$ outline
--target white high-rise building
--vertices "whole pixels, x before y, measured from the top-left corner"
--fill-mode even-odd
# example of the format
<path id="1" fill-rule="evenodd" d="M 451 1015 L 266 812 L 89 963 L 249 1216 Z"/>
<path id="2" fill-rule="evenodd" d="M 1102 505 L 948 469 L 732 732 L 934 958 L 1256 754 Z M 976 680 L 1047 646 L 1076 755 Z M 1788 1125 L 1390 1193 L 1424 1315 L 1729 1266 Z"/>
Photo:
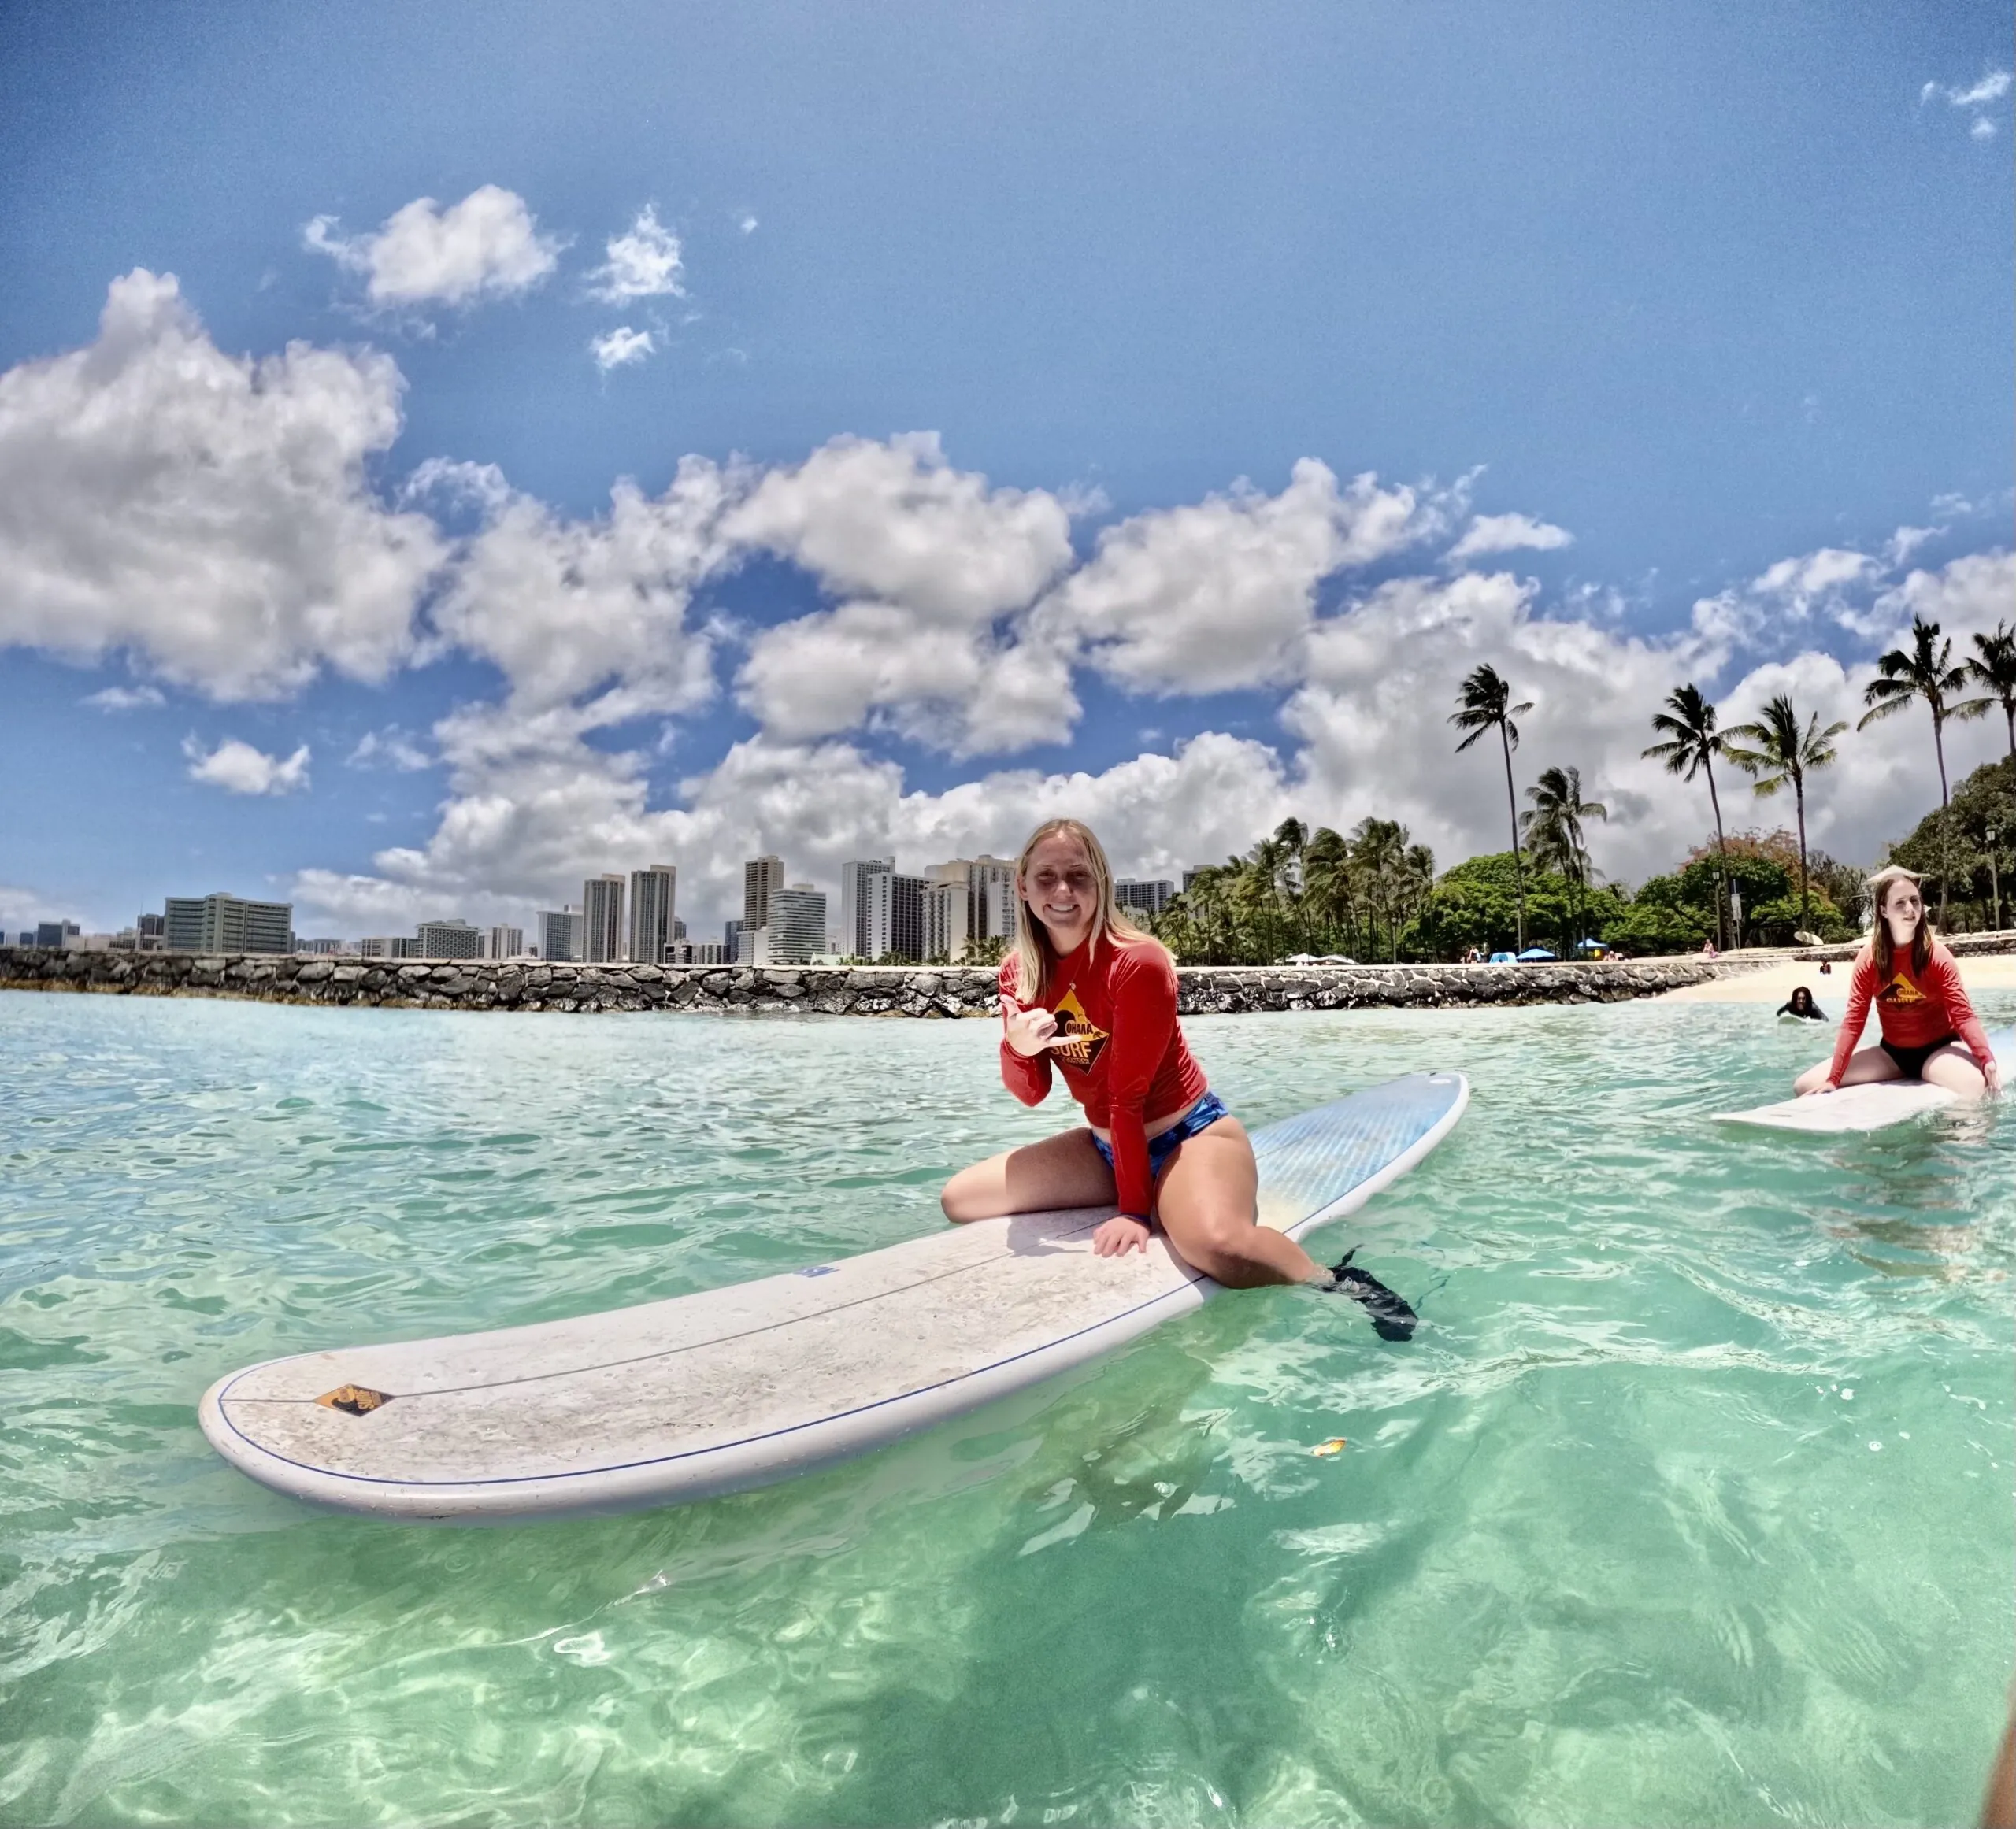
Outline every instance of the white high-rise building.
<path id="1" fill-rule="evenodd" d="M 525 951 L 524 931 L 520 927 L 496 924 L 490 928 L 486 937 L 484 957 L 494 961 L 522 957 Z"/>
<path id="2" fill-rule="evenodd" d="M 975 932 L 971 860 L 958 859 L 927 867 L 924 876 L 922 958 L 959 962 Z"/>
<path id="3" fill-rule="evenodd" d="M 677 924 L 673 916 L 676 875 L 674 865 L 654 864 L 646 869 L 633 872 L 630 879 L 629 959 L 635 963 L 663 963 L 668 944 L 676 936 Z"/>
<path id="4" fill-rule="evenodd" d="M 287 953 L 292 941 L 291 903 L 248 901 L 217 891 L 202 898 L 168 898 L 165 905 L 165 944 L 167 950 L 209 953 Z"/>
<path id="5" fill-rule="evenodd" d="M 1016 868 L 1014 861 L 984 855 L 973 861 L 970 874 L 973 904 L 973 926 L 976 939 L 1001 941 L 1012 946 L 1018 931 L 1019 900 L 1016 884 Z"/>
<path id="6" fill-rule="evenodd" d="M 540 958 L 548 962 L 565 962 L 578 961 L 582 955 L 582 916 L 570 905 L 559 911 L 540 910 L 537 915 Z"/>
<path id="7" fill-rule="evenodd" d="M 621 875 L 610 873 L 584 881 L 582 913 L 583 958 L 587 962 L 613 962 L 621 957 L 624 880 Z"/>
<path id="8" fill-rule="evenodd" d="M 417 957 L 424 959 L 454 961 L 478 959 L 481 955 L 484 933 L 465 920 L 456 919 L 420 924 L 417 930 Z"/>
<path id="9" fill-rule="evenodd" d="M 758 928 L 766 924 L 769 917 L 770 898 L 784 887 L 784 871 L 781 859 L 771 854 L 745 862 L 743 924 L 744 928 Z"/>
<path id="10" fill-rule="evenodd" d="M 1121 878 L 1114 883 L 1115 899 L 1119 906 L 1147 916 L 1158 915 L 1177 894 L 1175 883 L 1167 880 L 1139 880 Z"/>
<path id="11" fill-rule="evenodd" d="M 843 863 L 839 918 L 836 931 L 836 950 L 843 955 L 871 959 L 876 956 L 869 949 L 867 911 L 876 894 L 871 880 L 878 875 L 886 876 L 894 872 L 894 858 L 864 860 Z"/>
<path id="12" fill-rule="evenodd" d="M 762 933 L 765 942 L 763 964 L 803 964 L 824 949 L 826 935 L 826 896 L 808 883 L 775 890 L 770 897 L 769 920 Z"/>
<path id="13" fill-rule="evenodd" d="M 923 894 L 924 928 L 923 957 L 957 964 L 962 961 L 971 937 L 971 896 L 969 887 L 964 881 L 927 881 Z"/>

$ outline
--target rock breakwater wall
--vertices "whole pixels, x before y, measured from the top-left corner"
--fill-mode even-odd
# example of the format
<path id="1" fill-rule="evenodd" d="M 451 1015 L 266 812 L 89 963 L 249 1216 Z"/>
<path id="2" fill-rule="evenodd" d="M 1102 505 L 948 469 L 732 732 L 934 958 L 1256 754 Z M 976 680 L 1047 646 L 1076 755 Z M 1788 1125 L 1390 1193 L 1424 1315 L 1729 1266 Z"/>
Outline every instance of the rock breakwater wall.
<path id="1" fill-rule="evenodd" d="M 995 1013 L 995 976 L 991 968 L 669 967 L 475 961 L 441 963 L 309 957 L 0 948 L 0 989 L 138 995 L 224 997 L 296 1004 L 567 1012 L 662 1009 L 925 1017 L 988 1016 Z M 1688 960 L 1486 966 L 1441 965 L 1187 968 L 1179 973 L 1183 1014 L 1361 1008 L 1449 1007 L 1625 1001 L 1744 970 L 1741 964 Z"/>

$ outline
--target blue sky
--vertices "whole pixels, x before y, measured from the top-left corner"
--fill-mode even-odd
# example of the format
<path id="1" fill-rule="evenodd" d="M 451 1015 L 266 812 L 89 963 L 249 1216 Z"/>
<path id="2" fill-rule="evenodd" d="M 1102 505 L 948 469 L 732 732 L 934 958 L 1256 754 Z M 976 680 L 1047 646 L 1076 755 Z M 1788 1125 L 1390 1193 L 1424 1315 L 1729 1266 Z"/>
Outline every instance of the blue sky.
<path id="1" fill-rule="evenodd" d="M 762 848 L 830 885 L 843 857 L 895 850 L 908 865 L 1013 842 L 1053 807 L 1091 813 L 1125 868 L 1168 870 L 1243 844 L 1286 811 L 1337 823 L 1392 812 L 1449 859 L 1498 840 L 1499 805 L 1440 725 L 1454 679 L 1489 658 L 1539 701 L 1521 765 L 1574 761 L 1614 803 L 1598 860 L 1629 878 L 1695 838 L 1703 813 L 1636 765 L 1659 694 L 1686 676 L 1743 706 L 1780 687 L 1852 710 L 1870 657 L 1918 610 L 1961 635 L 2010 613 L 2012 211 L 2007 9 L 1249 7 L 314 9 L 27 5 L 0 17 L 0 749 L 20 795 L 0 839 L 0 921 L 46 910 L 117 925 L 170 892 L 293 893 L 309 931 L 372 932 L 438 913 L 495 919 L 577 894 L 581 874 L 673 857 L 695 920 L 724 913 L 739 857 Z M 1862 859 L 1924 809 L 1930 738 L 1898 719 L 1858 739 L 1818 818 L 1824 843 Z M 620 329 L 651 346 L 605 370 L 589 345 Z M 157 277 L 100 329 L 110 287 L 139 269 Z"/>

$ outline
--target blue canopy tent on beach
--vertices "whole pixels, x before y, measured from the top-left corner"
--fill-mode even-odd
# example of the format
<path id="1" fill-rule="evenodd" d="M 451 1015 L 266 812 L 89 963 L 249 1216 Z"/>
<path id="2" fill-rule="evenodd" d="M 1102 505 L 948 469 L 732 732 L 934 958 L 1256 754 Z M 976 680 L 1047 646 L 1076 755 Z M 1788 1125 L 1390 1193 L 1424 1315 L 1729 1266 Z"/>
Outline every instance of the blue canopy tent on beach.
<path id="1" fill-rule="evenodd" d="M 1535 945 L 1517 954 L 1517 962 L 1553 961 L 1558 956 L 1551 950 Z"/>
<path id="2" fill-rule="evenodd" d="M 1491 954 L 1488 963 L 1495 964 L 1515 962 L 1516 956 L 1510 950 L 1499 950 Z"/>

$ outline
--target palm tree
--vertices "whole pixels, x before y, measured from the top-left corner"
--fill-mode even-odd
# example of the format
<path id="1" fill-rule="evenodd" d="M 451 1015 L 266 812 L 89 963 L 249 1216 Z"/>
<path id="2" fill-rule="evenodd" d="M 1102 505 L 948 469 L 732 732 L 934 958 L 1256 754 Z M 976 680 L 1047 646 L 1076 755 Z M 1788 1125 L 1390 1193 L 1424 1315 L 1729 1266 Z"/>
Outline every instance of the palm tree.
<path id="1" fill-rule="evenodd" d="M 1573 767 L 1546 768 L 1525 795 L 1534 804 L 1521 820 L 1536 866 L 1556 868 L 1571 887 L 1570 924 L 1580 925 L 1582 891 L 1592 872 L 1581 822 L 1586 818 L 1607 820 L 1606 806 L 1582 800 L 1579 768 Z M 1564 935 L 1570 957 L 1573 956 L 1574 938 Z"/>
<path id="2" fill-rule="evenodd" d="M 1781 693 L 1768 702 L 1757 720 L 1732 728 L 1725 753 L 1754 778 L 1754 791 L 1760 798 L 1773 796 L 1789 783 L 1795 794 L 1801 868 L 1800 890 L 1801 927 L 1810 927 L 1810 899 L 1803 795 L 1806 776 L 1838 760 L 1832 740 L 1848 729 L 1846 721 L 1836 721 L 1822 731 L 1818 713 L 1812 713 L 1803 731 L 1788 695 Z"/>
<path id="3" fill-rule="evenodd" d="M 1408 833 L 1397 821 L 1368 817 L 1354 827 L 1349 841 L 1354 876 L 1366 898 L 1372 933 L 1367 937 L 1377 939 L 1377 924 L 1384 924 L 1389 955 L 1397 959 L 1397 905 L 1405 894 Z"/>
<path id="4" fill-rule="evenodd" d="M 1510 688 L 1491 665 L 1480 664 L 1464 681 L 1458 698 L 1458 709 L 1447 720 L 1469 733 L 1457 747 L 1458 754 L 1467 750 L 1490 729 L 1495 727 L 1501 735 L 1511 821 L 1518 905 L 1518 951 L 1525 949 L 1525 908 L 1517 797 L 1511 771 L 1510 753 L 1518 742 L 1518 731 L 1512 719 L 1533 709 L 1531 702 L 1510 705 Z"/>
<path id="5" fill-rule="evenodd" d="M 1435 879 L 1434 857 L 1431 848 L 1418 843 L 1407 845 L 1397 872 L 1402 910 L 1409 920 L 1418 916 L 1432 890 Z M 1397 963 L 1397 931 L 1392 953 Z M 1403 839 L 1407 835 L 1403 827 Z"/>
<path id="6" fill-rule="evenodd" d="M 1991 702 L 1984 699 L 1955 705 L 1951 699 L 1969 683 L 1971 676 L 1968 665 L 1951 665 L 1951 639 L 1940 639 L 1940 625 L 1914 616 L 1911 650 L 1894 649 L 1878 657 L 1877 676 L 1865 689 L 1865 700 L 1870 708 L 1858 722 L 1857 729 L 1907 709 L 1914 700 L 1923 699 L 1931 713 L 1941 787 L 1941 873 L 1939 924 L 1945 924 L 1950 865 L 1950 794 L 1943 746 L 1943 731 L 1947 719 L 1980 716 Z"/>
<path id="7" fill-rule="evenodd" d="M 1346 935 L 1346 951 L 1358 952 L 1354 894 L 1354 876 L 1347 842 L 1331 827 L 1320 827 L 1309 835 L 1303 853 L 1304 905 L 1312 921 L 1320 924 L 1326 936 Z M 1325 950 L 1335 950 L 1326 943 Z"/>
<path id="8" fill-rule="evenodd" d="M 1992 635 L 1977 632 L 1972 637 L 1977 656 L 1965 664 L 1970 681 L 1988 689 L 1991 698 L 1977 701 L 1984 713 L 1991 703 L 1999 703 L 2007 723 L 2010 752 L 2012 761 L 2016 761 L 2016 633 L 1999 622 Z"/>
<path id="9" fill-rule="evenodd" d="M 1666 702 L 1668 709 L 1653 716 L 1652 727 L 1668 739 L 1641 752 L 1645 757 L 1660 759 L 1670 773 L 1691 781 L 1697 773 L 1706 772 L 1716 824 L 1721 884 L 1720 905 L 1718 910 L 1718 935 L 1727 945 L 1726 919 L 1729 895 L 1725 839 L 1712 768 L 1713 757 L 1726 749 L 1727 738 L 1717 731 L 1717 709 L 1691 682 L 1674 690 Z"/>

